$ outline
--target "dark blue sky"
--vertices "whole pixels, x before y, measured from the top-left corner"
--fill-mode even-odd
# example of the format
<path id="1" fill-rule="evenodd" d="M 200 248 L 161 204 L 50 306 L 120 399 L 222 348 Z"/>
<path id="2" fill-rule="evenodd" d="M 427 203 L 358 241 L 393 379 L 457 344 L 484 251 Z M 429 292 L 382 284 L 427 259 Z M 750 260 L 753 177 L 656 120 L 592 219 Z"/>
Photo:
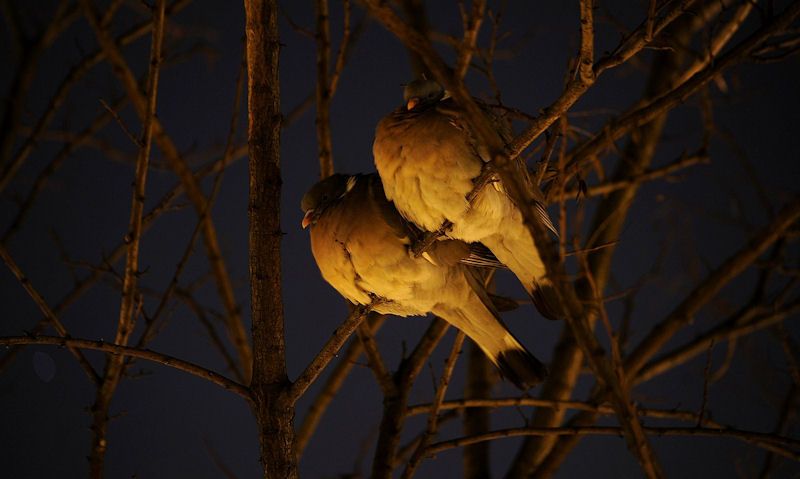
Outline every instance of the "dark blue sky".
<path id="1" fill-rule="evenodd" d="M 710 149 L 711 163 L 681 173 L 679 182 L 657 182 L 643 186 L 616 251 L 610 295 L 633 286 L 666 246 L 665 266 L 642 290 L 636 304 L 631 340 L 634 345 L 712 268 L 744 243 L 751 232 L 727 220 L 739 210 L 753 228 L 765 224 L 769 218 L 755 187 L 761 184 L 774 209 L 796 193 L 800 170 L 800 64 L 795 56 L 783 63 L 742 66 L 725 73 L 726 93 L 711 85 L 716 129 Z M 110 424 L 107 477 L 221 477 L 214 455 L 240 478 L 259 475 L 258 444 L 254 420 L 244 400 L 209 383 L 165 367 L 137 361 L 131 372 L 144 373 L 121 383 L 111 410 L 121 415 Z M 51 305 L 72 288 L 73 278 L 56 245 L 61 244 L 78 276 L 86 275 L 86 263 L 99 264 L 124 235 L 127 226 L 135 149 L 113 121 L 98 135 L 128 158 L 117 162 L 96 148 L 80 148 L 56 173 L 36 203 L 23 230 L 6 246 Z M 67 350 L 49 347 L 29 347 L 0 376 L 0 461 L 13 478 L 86 477 L 90 438 L 88 409 L 94 400 L 94 389 Z M 198 0 L 169 20 L 166 55 L 198 50 L 163 69 L 157 116 L 193 166 L 198 167 L 221 152 L 231 119 L 235 80 L 242 56 L 243 10 L 241 3 Z M 310 253 L 307 232 L 300 229 L 300 197 L 319 175 L 313 107 L 285 130 L 282 139 L 283 288 L 289 377 L 296 377 L 347 313 L 343 300 L 321 279 Z M 576 53 L 578 40 L 577 1 L 530 2 L 509 0 L 502 25 L 511 35 L 500 45 L 510 55 L 497 61 L 495 70 L 505 103 L 533 114 L 559 96 L 567 62 Z M 376 122 L 401 102 L 401 87 L 411 74 L 403 46 L 372 20 L 357 43 L 332 104 L 333 157 L 337 172 L 372 172 L 371 145 Z M 360 467 L 368 473 L 381 412 L 380 392 L 369 369 L 357 365 L 320 425 L 299 466 L 302 477 L 335 477 Z M 728 375 L 710 387 L 709 408 L 716 421 L 758 431 L 771 431 L 790 381 L 782 351 L 767 331 L 741 342 Z M 669 477 L 752 477 L 760 467 L 764 452 L 728 439 L 658 438 L 652 441 Z M 248 312 L 247 253 L 247 165 L 241 158 L 226 171 L 213 215 L 225 259 L 243 311 Z M 163 215 L 142 239 L 142 286 L 160 293 L 166 286 L 196 222 L 194 210 L 181 198 L 182 208 Z M 71 66 L 97 45 L 84 19 L 79 18 L 42 58 L 23 113 L 23 124 L 32 125 Z M 192 312 L 180 301 L 170 308 L 169 320 L 150 348 L 224 372 L 224 364 Z M 620 438 L 585 438 L 564 465 L 557 477 L 638 477 L 640 469 Z M 287 113 L 313 91 L 316 79 L 314 43 L 282 22 L 281 105 Z M 119 307 L 119 292 L 109 279 L 100 283 L 63 314 L 62 319 L 74 337 L 113 339 Z M 98 98 L 111 102 L 122 91 L 107 64 L 94 67 L 72 92 L 50 130 L 78 130 L 103 110 Z M 700 409 L 704 361 L 702 357 L 635 390 L 634 397 L 650 407 Z M 634 64 L 608 71 L 572 111 L 599 109 L 624 110 L 641 96 L 650 52 Z M 692 97 L 670 116 L 654 165 L 660 166 L 699 146 L 703 131 L 698 102 Z M 530 351 L 548 362 L 563 324 L 543 320 L 529 304 L 503 318 Z M 8 270 L 0 267 L 0 291 L 5 309 L 0 335 L 19 335 L 39 320 L 38 310 Z M 24 194 L 61 145 L 43 141 L 0 199 L 0 223 L 4 229 L 16 212 L 15 196 Z M 714 324 L 751 291 L 752 272 L 724 290 L 720 300 L 667 345 L 673 348 Z M 376 339 L 390 366 L 396 367 L 406 341 L 411 349 L 429 320 L 391 318 Z M 647 0 L 598 1 L 620 24 L 632 29 L 646 12 Z M 177 182 L 154 147 L 153 167 L 148 180 L 148 208 Z M 417 477 L 451 477 L 462 467 L 460 453 L 452 450 L 422 464 Z M 436 29 L 458 35 L 460 26 L 456 2 L 435 1 L 428 14 Z M 601 8 L 597 15 L 597 55 L 614 47 L 620 36 Z M 493 471 L 500 477 L 521 441 L 507 438 L 492 444 Z M 285 11 L 297 24 L 314 29 L 312 2 L 284 1 Z M 145 72 L 149 48 L 148 35 L 124 50 L 137 75 Z M 113 26 L 116 33 L 145 19 L 142 8 L 133 2 L 122 7 Z M 27 3 L 23 13 L 32 29 L 51 17 L 54 2 Z M 204 278 L 208 268 L 200 246 L 180 282 L 184 286 Z M 200 303 L 218 312 L 222 309 L 209 278 L 194 293 Z M 492 427 L 519 427 L 525 423 L 517 410 L 494 414 Z M 412 405 L 432 397 L 427 368 L 411 396 Z M 519 298 L 524 293 L 509 274 L 499 275 L 499 292 Z M 335 45 L 341 35 L 341 6 L 332 1 L 331 30 Z M 437 376 L 454 334 L 450 332 L 432 359 Z M 607 116 L 571 119 L 575 125 L 594 132 Z M 17 61 L 7 43 L 8 31 L 3 22 L 1 54 L 7 65 Z M 475 96 L 488 93 L 486 82 L 473 72 L 468 81 Z M 297 407 L 297 425 L 319 387 L 312 387 Z M 460 398 L 464 372 L 458 368 L 448 398 Z M 404 442 L 425 426 L 423 417 L 408 422 Z M 140 127 L 129 106 L 120 113 L 134 132 Z M 785 463 L 776 473 L 786 478 L 800 473 L 798 466 Z M 457 420 L 442 427 L 445 438 L 461 435 Z M 496 396 L 519 394 L 509 383 L 495 386 Z M 583 376 L 574 398 L 583 399 L 592 381 Z M 11 78 L 9 69 L 0 74 L 0 91 L 8 92 Z M 242 113 L 237 143 L 244 144 L 246 115 Z M 622 305 L 613 303 L 608 306 L 616 325 Z M 88 352 L 89 359 L 100 370 L 104 357 Z M 723 362 L 724 346 L 714 349 L 715 365 Z M 756 13 L 744 30 L 759 26 Z M 354 8 L 355 22 L 363 18 L 363 10 Z"/>

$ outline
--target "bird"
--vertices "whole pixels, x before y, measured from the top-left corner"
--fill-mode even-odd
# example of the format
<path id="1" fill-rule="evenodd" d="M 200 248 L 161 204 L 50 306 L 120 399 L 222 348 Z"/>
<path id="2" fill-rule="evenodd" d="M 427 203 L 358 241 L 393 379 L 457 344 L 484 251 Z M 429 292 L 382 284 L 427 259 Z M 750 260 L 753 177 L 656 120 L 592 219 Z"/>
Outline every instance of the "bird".
<path id="1" fill-rule="evenodd" d="M 415 256 L 410 246 L 420 232 L 400 215 L 386 196 L 378 174 L 372 173 L 356 175 L 335 174 L 315 184 L 302 198 L 301 208 L 304 213 L 301 227 L 310 229 L 311 250 L 323 278 L 346 299 L 357 305 L 373 304 L 375 312 L 403 317 L 425 315 L 432 313 L 462 331 L 475 342 L 506 378 L 524 391 L 541 382 L 547 374 L 546 366 L 530 353 L 505 326 L 477 271 L 463 261 L 469 262 L 470 245 L 460 240 L 438 241 L 425 256 Z"/>
<path id="2" fill-rule="evenodd" d="M 491 183 L 493 187 L 483 187 L 470 205 L 466 198 L 490 159 L 488 149 L 471 131 L 460 108 L 437 81 L 422 78 L 407 84 L 404 89 L 404 104 L 380 120 L 376 128 L 373 149 L 374 162 L 383 183 L 388 200 L 394 203 L 401 215 L 422 230 L 436 232 L 448 221 L 452 224 L 445 237 L 484 244 L 520 281 L 539 312 L 548 319 L 563 319 L 552 280 L 548 276 L 534 239 L 524 222 L 522 213 L 495 177 Z M 511 129 L 497 114 L 485 105 L 479 103 L 483 112 L 505 142 L 511 140 Z M 558 235 L 543 205 L 543 196 L 538 187 L 532 185 L 536 203 L 537 218 L 547 229 Z"/>

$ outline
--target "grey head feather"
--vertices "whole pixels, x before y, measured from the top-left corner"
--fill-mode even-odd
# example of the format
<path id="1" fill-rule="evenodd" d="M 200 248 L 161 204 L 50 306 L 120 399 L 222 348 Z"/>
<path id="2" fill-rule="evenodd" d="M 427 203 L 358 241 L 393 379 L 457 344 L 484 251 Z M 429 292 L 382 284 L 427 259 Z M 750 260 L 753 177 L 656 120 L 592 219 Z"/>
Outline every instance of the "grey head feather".
<path id="1" fill-rule="evenodd" d="M 347 194 L 355 185 L 360 175 L 356 175 L 334 174 L 317 183 L 308 190 L 301 200 L 301 210 L 307 215 L 303 222 L 304 229 L 309 224 L 313 225 L 326 209 Z"/>
<path id="2" fill-rule="evenodd" d="M 422 78 L 413 81 L 405 85 L 403 93 L 404 100 L 404 104 L 408 105 L 411 100 L 415 99 L 417 105 L 424 106 L 429 106 L 438 102 L 445 96 L 445 91 L 441 85 L 435 81 Z"/>
<path id="3" fill-rule="evenodd" d="M 301 200 L 301 210 L 304 212 L 326 206 L 332 202 L 339 199 L 352 189 L 358 179 L 358 175 L 334 174 L 317 183 L 308 190 Z"/>

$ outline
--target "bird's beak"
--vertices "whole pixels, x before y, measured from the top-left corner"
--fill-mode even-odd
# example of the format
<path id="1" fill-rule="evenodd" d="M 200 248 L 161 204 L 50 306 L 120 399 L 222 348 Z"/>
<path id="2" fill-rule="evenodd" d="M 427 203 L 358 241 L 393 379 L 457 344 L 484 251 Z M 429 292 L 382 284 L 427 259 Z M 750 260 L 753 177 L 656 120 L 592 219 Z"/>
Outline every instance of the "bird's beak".
<path id="1" fill-rule="evenodd" d="M 309 209 L 305 214 L 303 219 L 301 223 L 303 229 L 306 229 L 313 221 L 313 217 L 314 209 Z"/>
<path id="2" fill-rule="evenodd" d="M 420 99 L 417 97 L 413 97 L 408 100 L 406 107 L 407 105 L 407 110 L 410 111 L 414 109 L 420 102 Z"/>

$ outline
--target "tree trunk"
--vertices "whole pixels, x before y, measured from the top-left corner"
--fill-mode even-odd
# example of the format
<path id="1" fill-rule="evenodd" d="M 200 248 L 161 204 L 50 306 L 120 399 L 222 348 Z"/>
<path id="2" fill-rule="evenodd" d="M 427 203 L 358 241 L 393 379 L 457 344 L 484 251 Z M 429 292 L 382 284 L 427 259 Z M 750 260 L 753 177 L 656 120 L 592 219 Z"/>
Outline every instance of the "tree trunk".
<path id="1" fill-rule="evenodd" d="M 252 329 L 254 360 L 251 386 L 259 431 L 261 458 L 265 478 L 283 479 L 297 478 L 293 428 L 294 406 L 288 395 L 289 382 L 286 371 L 280 261 L 280 196 L 281 188 L 280 165 L 280 143 L 281 115 L 280 111 L 278 11 L 276 0 L 245 0 L 247 41 L 250 193 L 248 206 Z"/>

